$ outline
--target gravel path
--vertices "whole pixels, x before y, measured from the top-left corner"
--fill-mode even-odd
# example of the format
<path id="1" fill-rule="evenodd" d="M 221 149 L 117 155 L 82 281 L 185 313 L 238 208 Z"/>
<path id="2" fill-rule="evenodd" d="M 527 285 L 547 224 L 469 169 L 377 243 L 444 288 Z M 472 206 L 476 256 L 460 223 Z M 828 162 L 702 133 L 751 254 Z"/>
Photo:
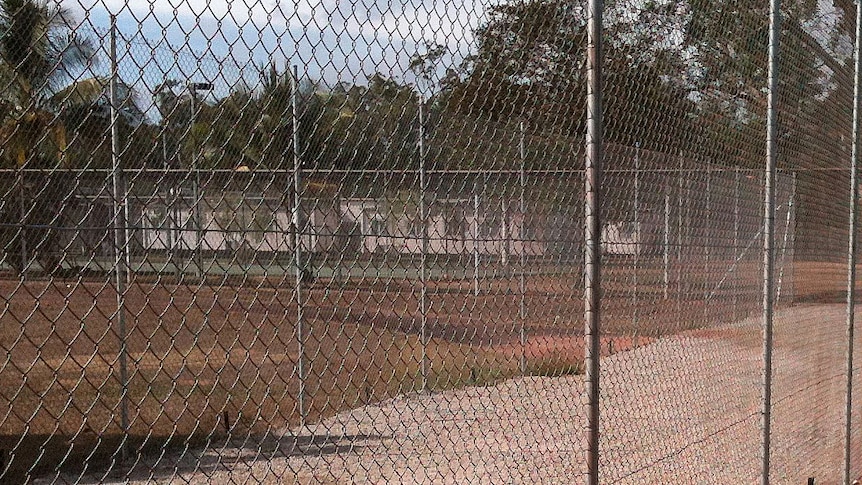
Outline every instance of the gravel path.
<path id="1" fill-rule="evenodd" d="M 582 375 L 556 378 L 536 377 L 514 379 L 489 387 L 475 387 L 426 395 L 410 395 L 346 412 L 314 425 L 285 431 L 281 437 L 158 459 L 131 472 L 131 483 L 410 483 L 565 484 L 582 482 L 584 447 L 584 385 Z M 753 318 L 718 329 L 695 331 L 655 341 L 649 345 L 602 359 L 602 483 L 755 483 L 759 475 L 761 352 L 759 319 Z M 843 305 L 800 306 L 776 313 L 772 482 L 803 484 L 810 475 L 820 484 L 840 483 L 843 436 L 845 327 Z M 861 457 L 860 424 L 854 428 L 854 456 Z"/>

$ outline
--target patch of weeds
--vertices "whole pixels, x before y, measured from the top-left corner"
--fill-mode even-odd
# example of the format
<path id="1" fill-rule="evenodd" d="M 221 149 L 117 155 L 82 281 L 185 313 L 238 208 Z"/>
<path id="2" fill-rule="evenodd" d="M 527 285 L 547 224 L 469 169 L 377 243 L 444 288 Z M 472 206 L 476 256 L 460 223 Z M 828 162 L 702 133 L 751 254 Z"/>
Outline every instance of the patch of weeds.
<path id="1" fill-rule="evenodd" d="M 560 377 L 565 376 L 580 375 L 584 373 L 584 369 L 583 362 L 579 360 L 574 360 L 558 354 L 553 354 L 546 357 L 528 363 L 527 368 L 527 375 L 546 377 Z"/>
<path id="2" fill-rule="evenodd" d="M 431 388 L 439 391 L 459 388 L 471 386 L 478 387 L 492 386 L 509 377 L 502 369 L 495 367 L 476 365 L 455 369 L 449 368 L 433 376 L 430 383 Z"/>
<path id="3" fill-rule="evenodd" d="M 501 369 L 494 367 L 470 367 L 467 384 L 482 387 L 496 384 L 507 377 Z"/>

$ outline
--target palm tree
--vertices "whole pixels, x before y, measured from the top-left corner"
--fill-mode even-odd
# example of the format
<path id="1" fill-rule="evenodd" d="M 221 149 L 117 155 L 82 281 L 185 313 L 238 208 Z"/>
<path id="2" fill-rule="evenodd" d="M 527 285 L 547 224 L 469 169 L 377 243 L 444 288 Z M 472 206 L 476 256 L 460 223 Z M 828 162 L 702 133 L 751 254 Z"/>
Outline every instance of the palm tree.
<path id="1" fill-rule="evenodd" d="M 62 127 L 68 138 L 68 144 L 63 155 L 63 164 L 70 168 L 87 169 L 103 169 L 112 167 L 111 148 L 111 108 L 110 77 L 92 77 L 77 81 L 58 91 L 48 99 L 49 108 L 58 113 L 57 125 Z M 156 128 L 147 125 L 146 115 L 140 107 L 137 93 L 131 86 L 121 81 L 117 81 L 118 125 L 121 144 L 120 149 L 124 167 L 129 168 L 151 165 L 156 155 L 161 159 L 161 151 L 153 149 Z"/>
<path id="2" fill-rule="evenodd" d="M 0 0 L 0 163 L 5 166 L 48 168 L 63 160 L 66 147 L 66 131 L 51 100 L 64 83 L 74 78 L 74 73 L 93 59 L 95 50 L 89 41 L 77 35 L 71 27 L 71 18 L 67 11 L 44 0 Z M 26 268 L 31 257 L 36 256 L 45 270 L 53 271 L 58 268 L 59 258 L 55 246 L 56 232 L 46 228 L 55 223 L 69 191 L 60 190 L 61 184 L 43 180 L 28 190 L 23 173 L 19 172 L 17 180 L 4 190 L 4 201 L 17 198 L 21 204 L 4 203 L 0 209 L 3 222 L 24 223 L 24 229 L 3 231 L 2 238 L 8 257 L 7 262 L 20 272 Z"/>
<path id="3" fill-rule="evenodd" d="M 16 165 L 35 164 L 39 161 L 45 162 L 38 147 L 47 141 L 56 151 L 58 161 L 62 160 L 62 154 L 66 147 L 65 130 L 51 108 L 51 98 L 65 82 L 73 78 L 73 72 L 93 60 L 95 50 L 89 39 L 83 38 L 72 30 L 70 13 L 58 6 L 48 5 L 47 0 L 0 0 L 0 93 L 0 115 L 4 118 L 0 129 L 0 140 L 7 153 L 11 152 Z"/>

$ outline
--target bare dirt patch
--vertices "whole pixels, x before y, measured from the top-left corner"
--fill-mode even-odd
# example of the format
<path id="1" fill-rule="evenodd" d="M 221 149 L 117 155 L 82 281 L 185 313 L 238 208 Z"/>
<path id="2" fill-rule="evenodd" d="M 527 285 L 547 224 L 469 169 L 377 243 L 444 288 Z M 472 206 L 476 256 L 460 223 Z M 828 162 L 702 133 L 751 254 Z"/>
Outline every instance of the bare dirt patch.
<path id="1" fill-rule="evenodd" d="M 435 393 L 410 393 L 339 413 L 306 426 L 293 426 L 256 440 L 235 440 L 197 451 L 144 458 L 136 468 L 121 470 L 116 479 L 135 483 L 225 483 L 252 478 L 259 483 L 571 483 L 583 475 L 584 418 L 583 376 L 572 375 L 560 377 L 516 377 L 492 385 L 470 386 Z M 627 484 L 704 483 L 751 483 L 759 480 L 760 351 L 737 340 L 740 336 L 758 332 L 760 319 L 754 318 L 706 331 L 695 331 L 661 337 L 647 345 L 608 356 L 602 359 L 602 481 Z M 773 424 L 772 481 L 776 483 L 803 483 L 811 476 L 819 483 L 840 482 L 844 398 L 842 363 L 843 306 L 821 306 L 782 310 L 777 313 Z M 862 452 L 860 427 L 854 426 L 852 453 Z M 799 331 L 806 335 L 806 345 L 798 345 Z"/>
<path id="2" fill-rule="evenodd" d="M 129 386 L 121 387 L 116 293 L 105 275 L 89 275 L 85 278 L 33 281 L 1 280 L 0 346 L 8 357 L 0 366 L 0 408 L 6 410 L 0 422 L 0 450 L 5 450 L 8 468 L 3 479 L 15 481 L 56 469 L 81 468 L 85 456 L 88 469 L 107 469 L 117 456 L 120 439 L 120 396 L 128 395 L 132 456 L 145 455 L 163 449 L 203 448 L 243 437 L 255 440 L 298 424 L 299 358 L 297 295 L 291 279 L 282 277 L 226 279 L 210 278 L 202 284 L 154 275 L 137 278 L 125 295 Z M 429 340 L 425 352 L 431 390 L 500 385 L 521 375 L 522 358 L 530 376 L 578 376 L 583 362 L 583 310 L 581 273 L 574 270 L 526 277 L 524 293 L 516 276 L 487 279 L 478 296 L 467 281 L 433 281 L 429 288 L 424 331 Z M 316 422 L 344 411 L 390 400 L 419 389 L 423 346 L 418 282 L 407 280 L 319 281 L 302 291 L 303 344 L 307 372 L 308 422 Z M 734 292 L 722 287 L 706 300 L 713 288 L 702 278 L 689 278 L 684 285 L 672 279 L 665 299 L 660 271 L 652 268 L 635 283 L 624 266 L 608 268 L 604 301 L 602 355 L 638 352 L 669 335 L 726 342 L 756 349 L 757 334 L 720 326 L 756 313 L 760 295 L 755 281 L 738 280 Z M 805 268 L 812 276 L 832 274 L 834 267 Z M 729 265 L 714 261 L 716 275 Z"/>

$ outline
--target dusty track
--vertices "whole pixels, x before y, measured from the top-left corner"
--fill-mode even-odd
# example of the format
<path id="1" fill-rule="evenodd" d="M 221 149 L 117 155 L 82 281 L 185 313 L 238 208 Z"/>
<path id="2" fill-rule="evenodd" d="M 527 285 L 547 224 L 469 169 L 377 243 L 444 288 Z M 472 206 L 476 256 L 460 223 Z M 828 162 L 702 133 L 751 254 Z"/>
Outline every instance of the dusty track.
<path id="1" fill-rule="evenodd" d="M 261 440 L 225 442 L 211 449 L 164 457 L 156 462 L 146 460 L 122 478 L 140 483 L 226 483 L 251 477 L 262 483 L 574 483 L 583 471 L 583 382 L 580 376 L 515 378 L 493 386 L 472 387 L 431 394 L 411 394 L 345 412 L 306 427 L 292 427 Z M 602 483 L 660 484 L 673 483 L 754 483 L 759 474 L 760 378 L 759 321 L 746 320 L 737 324 L 669 336 L 642 347 L 603 358 Z M 814 476 L 818 483 L 837 484 L 841 476 L 841 447 L 844 398 L 843 357 L 844 311 L 840 305 L 818 305 L 782 311 L 777 314 L 773 430 L 773 483 L 802 483 Z M 861 451 L 862 428 L 854 425 L 853 453 Z M 795 338 L 800 330 L 810 337 L 805 343 Z"/>

